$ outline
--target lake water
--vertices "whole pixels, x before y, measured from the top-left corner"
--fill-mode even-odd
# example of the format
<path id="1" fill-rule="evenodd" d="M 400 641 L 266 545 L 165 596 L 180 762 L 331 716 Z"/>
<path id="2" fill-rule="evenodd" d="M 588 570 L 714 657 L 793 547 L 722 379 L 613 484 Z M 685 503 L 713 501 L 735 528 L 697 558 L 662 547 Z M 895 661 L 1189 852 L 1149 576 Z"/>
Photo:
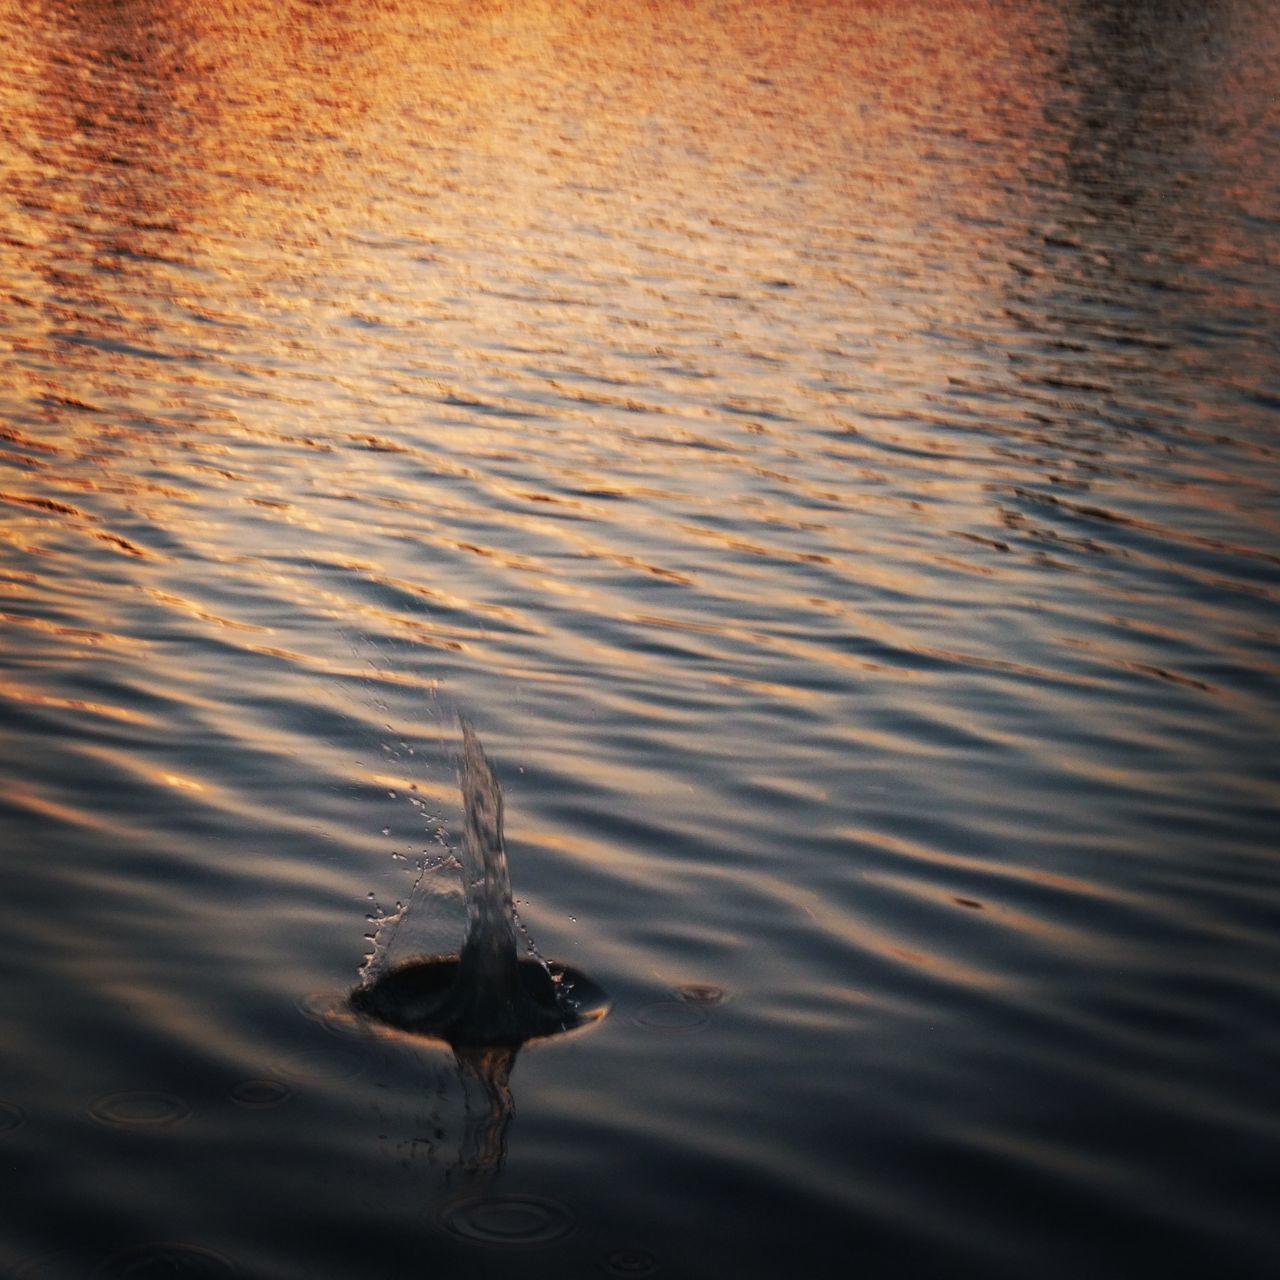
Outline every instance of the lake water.
<path id="1" fill-rule="evenodd" d="M 20 1277 L 797 1277 L 1263 1275 L 1274 1261 L 1280 1065 L 1280 11 L 1267 0 L 757 0 L 3 1 L 0 221 L 0 1275 Z M 331 1015 L 376 940 L 386 958 L 456 948 L 462 931 L 458 715 L 473 720 L 504 788 L 512 876 L 522 923 L 543 954 L 585 971 L 613 998 L 605 1021 L 495 1064 Z"/>

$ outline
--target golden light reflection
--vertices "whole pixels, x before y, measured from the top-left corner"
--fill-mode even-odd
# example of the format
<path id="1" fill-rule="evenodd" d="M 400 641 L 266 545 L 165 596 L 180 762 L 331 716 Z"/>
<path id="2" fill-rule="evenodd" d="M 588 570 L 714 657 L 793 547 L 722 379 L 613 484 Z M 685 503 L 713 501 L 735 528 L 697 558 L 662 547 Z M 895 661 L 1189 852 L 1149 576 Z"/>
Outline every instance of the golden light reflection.
<path id="1" fill-rule="evenodd" d="M 104 822 L 100 816 L 86 812 L 82 806 L 65 804 L 50 798 L 35 788 L 6 780 L 5 799 L 19 812 L 27 812 L 71 828 L 119 830 L 111 824 Z"/>
<path id="2" fill-rule="evenodd" d="M 904 19 L 881 7 L 572 3 L 306 5 L 230 0 L 224 4 L 46 5 L 61 41 L 17 40 L 1 88 L 13 118 L 40 121 L 41 141 L 18 156 L 23 225 L 0 259 L 32 317 L 14 336 L 27 400 L 43 406 L 43 431 L 83 459 L 112 429 L 123 449 L 153 448 L 157 424 L 185 441 L 166 478 L 170 503 L 197 506 L 206 487 L 222 480 L 269 519 L 324 538 L 326 517 L 286 492 L 294 476 L 256 471 L 249 450 L 240 465 L 209 468 L 200 460 L 236 441 L 333 455 L 336 423 L 386 419 L 387 433 L 346 432 L 373 450 L 418 456 L 402 439 L 405 396 L 446 404 L 430 434 L 464 447 L 421 451 L 436 473 L 477 474 L 448 456 L 478 456 L 477 413 L 523 437 L 534 405 L 556 395 L 555 441 L 589 448 L 606 418 L 658 419 L 671 442 L 723 450 L 723 433 L 701 431 L 687 404 L 686 371 L 712 376 L 724 345 L 755 361 L 753 394 L 731 390 L 724 406 L 761 434 L 796 395 L 758 291 L 813 288 L 817 314 L 848 285 L 848 245 L 862 235 L 891 257 L 901 252 L 899 230 L 915 228 L 981 178 L 968 165 L 946 189 L 919 183 L 924 134 L 903 124 L 904 103 L 882 93 L 885 83 L 911 88 L 910 113 L 943 110 L 970 131 L 987 127 L 1017 38 L 954 14 L 934 38 L 904 40 Z M 539 508 L 525 520 L 508 514 L 512 543 L 552 533 L 588 554 L 674 583 L 701 585 L 691 568 L 600 539 L 596 510 L 590 539 L 547 520 Z M 745 555 L 841 568 L 841 557 L 685 520 L 672 533 Z M 524 550 L 456 539 L 451 545 L 536 577 L 539 590 L 569 595 L 581 589 Z M 576 468 L 580 491 L 637 500 L 671 495 L 609 467 Z M 744 449 L 688 486 L 711 509 L 739 467 L 780 484 Z M 151 514 L 253 549 L 258 527 L 225 520 L 219 528 L 158 507 Z M 673 374 L 640 376 L 618 355 L 660 342 L 671 346 Z M 496 337 L 551 356 L 556 369 L 526 373 L 489 348 Z M 556 485 L 494 484 L 495 497 L 575 507 Z M 115 528 L 95 535 L 127 556 L 156 554 L 141 540 Z M 863 556 L 855 569 L 901 591 L 921 586 Z M 457 651 L 470 639 L 426 627 L 423 643 Z M 708 282 L 673 301 L 672 280 L 694 271 Z M 586 350 L 585 386 L 563 364 L 566 350 Z M 737 220 L 725 218 L 724 189 L 743 189 Z M 799 523 L 781 507 L 758 517 L 785 530 Z M 802 242 L 786 233 L 798 204 L 808 227 Z M 945 273 L 929 280 L 934 296 L 952 290 Z M 500 373 L 506 394 L 477 390 Z M 659 428 L 639 428 L 639 448 Z M 412 506 L 387 492 L 377 502 Z"/>
<path id="3" fill-rule="evenodd" d="M 67 697 L 26 688 L 9 680 L 0 680 L 0 703 L 22 703 L 81 712 L 110 719 L 137 724 L 155 724 L 154 718 L 132 708 Z"/>
<path id="4" fill-rule="evenodd" d="M 50 6 L 63 28 L 62 46 L 20 45 L 30 73 L 4 82 L 11 119 L 61 117 L 61 133 L 15 155 L 21 198 L 83 228 L 96 267 L 88 273 L 24 251 L 54 238 L 47 219 L 33 221 L 21 246 L 6 246 L 4 265 L 22 276 L 22 261 L 45 273 L 45 301 L 68 319 L 89 300 L 107 307 L 138 274 L 170 280 L 174 296 L 204 320 L 237 320 L 208 300 L 190 268 L 257 276 L 264 322 L 287 296 L 290 271 L 308 275 L 316 251 L 362 257 L 358 233 L 410 235 L 438 248 L 501 235 L 518 263 L 528 236 L 546 226 L 612 221 L 623 191 L 653 187 L 669 217 L 653 219 L 660 254 L 725 252 L 725 238 L 698 228 L 713 216 L 697 193 L 736 173 L 753 186 L 756 219 L 797 199 L 831 199 L 833 233 L 844 219 L 840 207 L 862 180 L 856 157 L 889 143 L 902 149 L 897 182 L 867 189 L 879 228 L 915 227 L 937 202 L 962 199 L 990 207 L 966 168 L 947 189 L 921 186 L 923 135 L 900 127 L 904 102 L 878 96 L 889 83 L 917 115 L 944 114 L 969 132 L 990 130 L 1006 96 L 1036 83 L 1035 69 L 1020 65 L 1037 47 L 954 13 L 933 34 L 906 14 L 881 6 L 748 6 L 735 15 L 716 5 L 604 3 L 301 5 L 228 3 Z M 478 187 L 492 183 L 503 198 L 486 211 L 489 227 L 457 222 Z M 421 212 L 408 227 L 395 220 L 412 202 Z M 252 241 L 276 246 L 273 260 L 258 255 Z M 361 314 L 378 316 L 376 295 Z"/>
<path id="5" fill-rule="evenodd" d="M 224 787 L 206 778 L 199 778 L 154 764 L 142 754 L 132 750 L 85 741 L 78 746 L 79 754 L 113 770 L 120 777 L 145 786 L 205 797 L 205 802 L 227 811 L 235 810 L 232 794 Z"/>
<path id="6" fill-rule="evenodd" d="M 144 640 L 108 631 L 75 626 L 48 619 L 9 612 L 0 612 L 0 622 L 7 626 L 27 628 L 64 640 L 80 641 L 91 647 L 101 646 L 126 650 L 146 650 L 151 647 Z"/>
<path id="7" fill-rule="evenodd" d="M 203 793 L 209 790 L 207 786 L 194 778 L 169 772 L 163 772 L 158 775 L 160 781 L 172 789 L 197 793 Z"/>

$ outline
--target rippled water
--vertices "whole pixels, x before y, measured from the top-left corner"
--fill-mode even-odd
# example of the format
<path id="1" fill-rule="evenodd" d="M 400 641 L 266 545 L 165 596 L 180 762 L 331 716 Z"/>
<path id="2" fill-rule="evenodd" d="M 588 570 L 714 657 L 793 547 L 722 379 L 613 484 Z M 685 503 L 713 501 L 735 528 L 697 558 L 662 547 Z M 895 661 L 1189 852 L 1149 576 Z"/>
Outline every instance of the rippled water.
<path id="1" fill-rule="evenodd" d="M 0 57 L 0 653 L 1 1273 L 20 1276 L 785 1276 L 1262 1274 L 1277 1250 L 1271 1185 L 1278 1146 L 1280 472 L 1280 16 L 1267 1 L 385 0 L 375 3 L 7 1 Z M 605 1023 L 496 1069 L 328 1017 L 399 900 L 402 953 L 460 937 L 456 713 L 475 719 L 503 784 L 516 900 L 542 953 L 585 968 L 614 998 Z"/>

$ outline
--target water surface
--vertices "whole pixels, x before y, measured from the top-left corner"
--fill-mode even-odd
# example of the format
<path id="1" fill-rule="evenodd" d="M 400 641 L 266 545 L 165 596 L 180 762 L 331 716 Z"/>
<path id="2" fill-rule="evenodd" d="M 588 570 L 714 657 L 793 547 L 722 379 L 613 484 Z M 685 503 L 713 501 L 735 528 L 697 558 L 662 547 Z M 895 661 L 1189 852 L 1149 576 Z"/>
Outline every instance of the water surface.
<path id="1" fill-rule="evenodd" d="M 957 2 L 622 0 L 6 4 L 0 59 L 0 956 L 7 996 L 0 1006 L 0 1273 L 25 1276 L 804 1276 L 1257 1274 L 1273 1256 L 1278 1062 L 1280 422 L 1280 22 L 1266 0 Z M 324 993 L 351 989 L 374 934 L 402 952 L 458 946 L 456 712 L 474 718 L 503 784 L 517 909 L 541 952 L 587 970 L 614 998 L 601 1026 L 522 1053 L 508 1075 L 326 1020 Z"/>

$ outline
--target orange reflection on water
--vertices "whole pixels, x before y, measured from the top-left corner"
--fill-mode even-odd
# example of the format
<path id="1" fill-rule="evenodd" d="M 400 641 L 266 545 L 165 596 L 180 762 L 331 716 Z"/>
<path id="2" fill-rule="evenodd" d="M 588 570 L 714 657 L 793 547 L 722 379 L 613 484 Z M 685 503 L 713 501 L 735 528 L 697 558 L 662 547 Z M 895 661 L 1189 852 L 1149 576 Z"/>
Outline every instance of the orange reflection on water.
<path id="1" fill-rule="evenodd" d="M 26 397 L 44 403 L 50 430 L 73 440 L 78 455 L 98 447 L 106 419 L 121 450 L 156 449 L 158 425 L 179 434 L 184 452 L 164 438 L 169 500 L 145 513 L 159 523 L 181 522 L 189 539 L 221 544 L 212 559 L 255 552 L 261 526 L 247 521 L 212 521 L 194 510 L 190 494 L 221 480 L 227 500 L 248 503 L 319 540 L 328 531 L 310 505 L 284 501 L 281 489 L 310 477 L 331 484 L 335 423 L 371 426 L 370 449 L 402 452 L 404 397 L 440 399 L 450 409 L 430 426 L 433 440 L 474 451 L 476 410 L 492 410 L 514 422 L 547 394 L 544 376 L 528 376 L 494 356 L 494 341 L 544 345 L 549 354 L 579 348 L 601 376 L 589 393 L 560 378 L 558 439 L 572 427 L 587 444 L 616 410 L 676 419 L 683 380 L 641 382 L 625 357 L 661 342 L 673 348 L 673 365 L 752 360 L 752 394 L 726 401 L 747 421 L 794 414 L 794 382 L 770 312 L 770 288 L 814 291 L 814 339 L 835 328 L 900 330 L 921 270 L 912 254 L 940 202 L 1002 198 L 970 164 L 954 170 L 955 182 L 923 182 L 925 135 L 913 122 L 944 110 L 963 132 L 979 129 L 998 106 L 1002 88 L 1025 94 L 1027 48 L 1014 74 L 1016 35 L 952 14 L 924 39 L 904 39 L 907 20 L 890 6 L 474 3 L 52 5 L 60 41 L 17 42 L 1 86 L 12 118 L 38 120 L 40 145 L 27 152 L 17 185 L 24 223 L 0 266 L 27 286 L 31 328 L 17 335 Z M 866 297 L 865 315 L 845 310 L 850 239 L 904 263 L 902 296 Z M 733 552 L 844 568 L 839 558 L 686 521 L 678 531 Z M 511 547 L 445 539 L 605 612 L 615 606 Z M 688 586 L 699 583 L 685 565 L 557 532 L 581 554 Z M 256 471 L 250 456 L 238 466 L 209 467 L 223 440 L 297 449 L 288 475 Z M 621 472 L 577 470 L 584 491 L 643 499 L 661 491 Z M 973 304 L 948 272 L 929 275 L 930 306 L 957 314 Z M 863 556 L 855 567 L 894 591 L 919 589 L 901 567 Z M 904 357 L 893 348 L 865 351 L 867 380 L 893 379 Z M 692 415 L 662 423 L 671 439 L 721 445 Z M 737 485 L 737 472 L 711 468 L 698 478 L 709 507 Z M 119 531 L 97 531 L 105 546 L 141 558 L 155 552 Z M 509 518 L 514 541 L 553 528 L 538 508 L 526 521 Z M 431 627 L 423 642 L 456 648 L 466 640 Z M 136 498 L 148 483 L 122 467 L 119 485 Z M 932 352 L 913 348 L 914 374 L 925 382 Z M 674 278 L 696 271 L 709 283 L 692 290 Z M 802 208 L 803 238 L 787 233 Z"/>
<path id="2" fill-rule="evenodd" d="M 404 234 L 422 242 L 426 269 L 415 282 L 415 307 L 429 312 L 466 281 L 465 264 L 441 262 L 443 252 L 501 243 L 514 268 L 546 234 L 590 230 L 561 244 L 565 291 L 583 271 L 615 271 L 624 285 L 639 264 L 619 257 L 606 232 L 641 212 L 655 264 L 711 255 L 731 292 L 744 270 L 787 276 L 795 259 L 726 231 L 722 184 L 744 185 L 743 229 L 785 224 L 795 203 L 829 210 L 830 243 L 807 246 L 808 271 L 826 272 L 825 252 L 856 229 L 885 243 L 916 238 L 940 201 L 988 208 L 1005 197 L 968 164 L 940 187 L 937 165 L 924 163 L 927 134 L 906 122 L 943 114 L 958 134 L 988 133 L 1008 101 L 1022 101 L 1049 68 L 1026 64 L 1040 48 L 960 10 L 928 24 L 894 6 L 496 3 L 286 5 L 227 1 L 222 4 L 51 5 L 63 39 L 22 43 L 19 6 L 8 6 L 17 41 L 2 88 L 9 118 L 42 122 L 38 144 L 8 150 L 19 200 L 32 212 L 0 260 L 11 279 L 40 275 L 44 315 L 71 329 L 89 312 L 101 327 L 124 298 L 139 306 L 142 281 L 156 282 L 201 325 L 252 322 L 285 343 L 280 317 L 317 303 L 304 287 L 320 263 L 340 258 L 351 276 L 374 284 L 366 297 L 332 299 L 326 321 L 358 314 L 376 318 L 398 292 L 361 238 Z M 210 283 L 237 278 L 247 294 L 232 311 Z M 1021 163 L 1005 134 L 998 162 L 1005 172 Z M 103 367 L 81 349 L 70 363 Z M 203 331 L 183 328 L 198 350 Z"/>
<path id="3" fill-rule="evenodd" d="M 22 703 L 68 710 L 136 724 L 154 723 L 153 718 L 135 709 L 80 699 L 70 698 L 26 688 L 10 680 L 0 680 L 0 701 L 8 703 Z"/>

